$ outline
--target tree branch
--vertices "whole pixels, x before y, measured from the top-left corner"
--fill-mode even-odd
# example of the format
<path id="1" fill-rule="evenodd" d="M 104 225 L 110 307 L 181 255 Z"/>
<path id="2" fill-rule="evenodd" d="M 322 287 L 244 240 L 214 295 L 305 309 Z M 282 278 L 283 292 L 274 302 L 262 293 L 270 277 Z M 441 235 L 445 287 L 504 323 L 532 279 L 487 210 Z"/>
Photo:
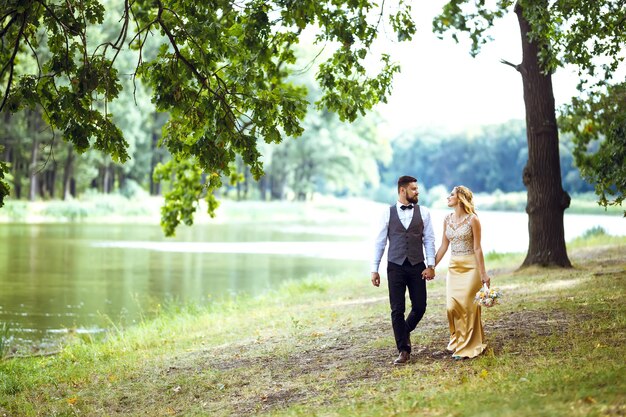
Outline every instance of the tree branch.
<path id="1" fill-rule="evenodd" d="M 43 7 L 49 14 L 52 19 L 56 21 L 59 26 L 63 29 L 63 35 L 65 39 L 65 55 L 66 61 L 70 61 L 69 50 L 68 32 L 70 32 L 70 28 L 62 21 L 58 17 L 53 10 L 49 8 L 47 4 L 41 0 L 36 0 L 40 7 Z M 56 83 L 55 88 L 56 90 Z"/>
<path id="2" fill-rule="evenodd" d="M 16 13 L 2 30 L 1 32 L 0 30 L 0 38 L 4 36 L 6 32 L 12 25 L 17 18 L 18 18 L 19 14 Z M 1 18 L 0 17 L 0 21 L 1 21 L 15 11 L 11 11 Z"/>
<path id="3" fill-rule="evenodd" d="M 162 14 L 164 10 L 163 5 L 160 0 L 158 3 L 159 10 L 156 19 L 168 38 L 174 50 L 176 55 L 191 71 L 196 77 L 199 82 L 203 84 L 205 88 L 221 102 L 224 109 L 230 116 L 231 121 L 236 128 L 241 133 L 237 127 L 237 118 L 223 96 L 212 90 L 208 81 L 208 78 L 202 75 L 199 71 L 181 52 L 178 46 L 175 38 L 168 27 L 162 19 Z"/>
<path id="4" fill-rule="evenodd" d="M 384 12 L 385 4 L 385 0 L 383 0 L 380 7 L 381 8 L 380 13 L 378 17 L 378 20 L 375 26 L 375 30 L 370 37 L 370 39 L 368 39 L 368 43 L 370 44 L 372 43 L 376 33 L 378 32 L 378 28 L 382 19 Z"/>
<path id="5" fill-rule="evenodd" d="M 37 64 L 38 70 L 38 79 L 42 79 L 42 70 L 38 54 L 37 53 L 30 41 L 25 37 L 25 41 L 28 46 L 29 46 Z"/>
<path id="6" fill-rule="evenodd" d="M 123 15 L 120 20 L 123 20 L 124 22 L 117 39 L 115 42 L 106 42 L 97 46 L 92 55 L 92 59 L 96 54 L 99 48 L 104 46 L 104 50 L 102 54 L 106 59 L 106 53 L 108 48 L 110 47 L 116 51 L 113 57 L 109 66 L 109 70 L 112 67 L 120 52 L 127 36 L 128 29 L 129 25 L 129 11 L 130 7 L 128 1 L 129 0 L 124 0 L 124 11 Z"/>
<path id="7" fill-rule="evenodd" d="M 503 64 L 508 65 L 512 67 L 519 72 L 521 72 L 521 67 L 519 64 L 517 65 L 503 59 L 502 59 L 499 61 Z"/>
<path id="8" fill-rule="evenodd" d="M 16 11 L 15 9 L 11 9 L 13 10 L 8 10 L 4 15 L 0 17 L 0 21 L 4 21 L 7 17 L 17 12 Z"/>
<path id="9" fill-rule="evenodd" d="M 206 55 L 203 47 L 199 45 L 195 37 L 192 36 L 186 29 L 184 20 L 173 10 L 170 8 L 164 7 L 163 10 L 171 13 L 179 21 L 180 27 L 183 33 L 187 36 L 188 42 L 192 43 L 196 47 L 198 52 L 202 55 L 202 58 L 206 60 Z M 230 94 L 227 84 L 216 74 L 222 69 L 217 69 L 211 76 L 215 77 L 218 83 L 226 93 L 226 95 Z M 205 85 L 208 81 L 208 76 L 204 79 L 206 80 Z M 207 85 L 207 89 L 212 93 L 215 94 L 210 90 Z M 221 67 L 224 68 L 228 66 L 228 64 Z M 197 98 L 201 94 L 198 91 Z"/>
<path id="10" fill-rule="evenodd" d="M 2 111 L 10 94 L 11 87 L 13 80 L 15 59 L 20 45 L 20 38 L 23 36 L 26 25 L 27 18 L 27 14 L 25 12 L 22 16 L 22 24 L 15 42 L 14 50 L 10 59 L 0 72 L 0 75 L 4 73 L 7 67 L 10 67 L 8 82 L 7 80 L 6 88 L 2 102 L 0 105 L 0 111 Z"/>
<path id="11" fill-rule="evenodd" d="M 56 15 L 48 6 L 44 1 L 40 0 L 35 0 L 42 6 L 43 6 L 53 19 L 62 27 L 63 27 L 64 31 L 68 31 L 70 30 L 68 26 L 56 16 Z"/>
<path id="12" fill-rule="evenodd" d="M 173 14 L 179 22 L 180 24 L 180 29 L 187 35 L 189 40 L 195 45 L 198 51 L 202 56 L 202 57 L 206 59 L 206 55 L 203 47 L 200 46 L 194 37 L 190 35 L 188 31 L 186 29 L 186 25 L 183 19 L 173 10 L 169 8 L 164 8 L 164 10 L 169 12 Z"/>
<path id="13" fill-rule="evenodd" d="M 90 67 L 91 62 L 88 55 L 87 29 L 87 21 L 84 12 L 85 9 L 83 3 L 81 5 L 81 16 L 83 20 L 83 26 L 81 30 L 78 34 L 83 44 L 82 52 L 83 54 L 83 61 L 85 66 Z M 81 4 L 84 1 L 80 0 Z"/>
<path id="14" fill-rule="evenodd" d="M 147 33 L 142 42 L 141 34 L 145 31 L 145 32 L 149 32 L 152 25 L 158 22 L 154 20 L 147 24 L 144 28 L 140 28 L 138 19 L 136 17 L 132 8 L 132 4 L 130 4 L 128 9 L 130 14 L 131 14 L 136 27 L 137 31 L 135 35 L 129 42 L 129 48 L 138 37 L 139 48 L 138 46 L 138 58 L 137 63 L 135 67 L 135 71 L 133 75 L 133 100 L 137 106 L 136 93 L 137 89 L 136 80 L 137 72 L 143 61 L 143 49 L 148 37 Z"/>
<path id="15" fill-rule="evenodd" d="M 309 71 L 313 66 L 316 61 L 324 51 L 326 47 L 327 44 L 324 44 L 320 50 L 316 55 L 316 56 L 311 59 L 310 62 L 305 65 L 302 69 L 295 70 L 291 73 L 294 75 L 301 75 Z"/>

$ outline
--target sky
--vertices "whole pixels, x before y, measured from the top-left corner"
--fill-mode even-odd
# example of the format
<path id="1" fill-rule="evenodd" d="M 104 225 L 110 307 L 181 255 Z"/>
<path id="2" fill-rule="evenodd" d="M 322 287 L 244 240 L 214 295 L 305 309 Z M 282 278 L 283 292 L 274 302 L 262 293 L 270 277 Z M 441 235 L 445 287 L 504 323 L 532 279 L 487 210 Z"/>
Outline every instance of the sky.
<path id="1" fill-rule="evenodd" d="M 378 52 L 383 51 L 390 53 L 393 61 L 401 65 L 401 73 L 396 75 L 392 94 L 387 103 L 376 107 L 387 123 L 386 131 L 393 138 L 404 130 L 419 129 L 434 129 L 452 132 L 471 129 L 481 125 L 503 123 L 513 119 L 525 119 L 521 76 L 514 68 L 500 63 L 500 58 L 516 64 L 520 63 L 522 57 L 519 27 L 516 16 L 512 11 L 498 22 L 491 33 L 494 40 L 486 44 L 475 59 L 469 55 L 469 41 L 457 45 L 449 36 L 440 41 L 432 31 L 432 20 L 445 2 L 438 0 L 431 0 L 413 3 L 413 13 L 417 28 L 417 33 L 411 42 L 398 43 L 391 40 L 393 34 L 389 27 L 389 36 L 381 33 L 381 40 L 377 45 Z M 556 107 L 568 102 L 576 92 L 577 75 L 573 70 L 559 69 L 552 77 Z"/>

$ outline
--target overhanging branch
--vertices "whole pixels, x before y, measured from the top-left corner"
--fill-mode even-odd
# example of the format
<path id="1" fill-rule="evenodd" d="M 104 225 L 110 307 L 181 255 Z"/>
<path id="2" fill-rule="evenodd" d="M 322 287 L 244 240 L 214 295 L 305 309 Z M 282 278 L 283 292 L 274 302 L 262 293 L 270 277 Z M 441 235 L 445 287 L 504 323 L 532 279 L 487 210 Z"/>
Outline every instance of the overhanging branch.
<path id="1" fill-rule="evenodd" d="M 237 125 L 237 119 L 232 109 L 223 95 L 219 94 L 211 88 L 208 78 L 202 75 L 196 66 L 188 60 L 186 56 L 181 52 L 174 36 L 169 28 L 162 19 L 162 14 L 165 9 L 159 0 L 159 10 L 157 15 L 156 22 L 160 25 L 170 42 L 174 50 L 176 55 L 191 71 L 196 77 L 199 82 L 214 96 L 222 103 L 223 108 L 230 117 L 232 123 L 235 128 L 241 135 L 241 132 Z"/>
<path id="2" fill-rule="evenodd" d="M 12 25 L 19 15 L 16 13 L 15 13 L 7 24 L 0 32 L 0 38 L 4 37 L 5 34 Z M 0 19 L 0 21 L 4 20 L 6 17 L 10 15 L 13 11 L 10 13 L 8 13 Z"/>
<path id="3" fill-rule="evenodd" d="M 15 66 L 15 60 L 20 44 L 20 40 L 24 34 L 25 26 L 26 28 L 27 15 L 25 12 L 22 16 L 22 23 L 18 34 L 15 43 L 14 49 L 11 57 L 7 63 L 0 72 L 0 75 L 4 73 L 7 67 L 9 68 L 9 75 L 3 99 L 0 105 L 0 111 L 2 111 L 10 94 L 11 86 L 12 85 Z"/>

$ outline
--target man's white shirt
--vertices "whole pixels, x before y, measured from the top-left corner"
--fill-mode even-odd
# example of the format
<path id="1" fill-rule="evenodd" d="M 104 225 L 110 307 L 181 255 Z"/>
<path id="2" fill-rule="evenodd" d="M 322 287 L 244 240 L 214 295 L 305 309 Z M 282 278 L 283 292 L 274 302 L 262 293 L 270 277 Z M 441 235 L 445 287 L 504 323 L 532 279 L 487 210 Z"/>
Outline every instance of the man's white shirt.
<path id="1" fill-rule="evenodd" d="M 375 236 L 373 260 L 371 266 L 371 272 L 378 272 L 381 260 L 386 247 L 390 216 L 390 210 L 388 206 L 384 211 L 377 226 Z M 423 243 L 425 251 L 425 255 L 426 265 L 435 265 L 435 237 L 429 210 L 423 206 L 419 206 L 419 208 L 423 223 Z M 396 208 L 399 218 L 406 230 L 412 221 L 414 209 L 407 209 L 403 210 L 399 207 L 403 204 L 397 201 Z"/>

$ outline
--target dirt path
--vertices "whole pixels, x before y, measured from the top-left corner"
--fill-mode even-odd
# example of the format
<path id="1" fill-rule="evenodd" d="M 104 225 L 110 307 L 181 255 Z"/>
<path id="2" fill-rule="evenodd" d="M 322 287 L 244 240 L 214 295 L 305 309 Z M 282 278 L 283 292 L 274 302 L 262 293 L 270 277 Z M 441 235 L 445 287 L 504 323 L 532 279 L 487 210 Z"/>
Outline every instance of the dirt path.
<path id="1" fill-rule="evenodd" d="M 346 327 L 340 327 L 324 334 L 300 335 L 289 339 L 249 339 L 237 344 L 192 352 L 174 359 L 166 368 L 159 371 L 160 377 L 171 381 L 171 386 L 191 373 L 210 383 L 193 387 L 181 387 L 181 391 L 187 390 L 186 400 L 195 403 L 209 415 L 251 416 L 296 404 L 323 405 L 347 396 L 354 387 L 375 387 L 382 378 L 390 378 L 397 369 L 391 363 L 397 354 L 391 341 L 383 347 L 375 347 L 382 340 L 392 340 L 391 326 L 388 317 L 378 317 L 372 321 Z M 524 311 L 508 313 L 493 322 L 487 318 L 485 329 L 490 348 L 496 356 L 511 339 L 515 339 L 521 348 L 532 338 L 566 330 L 572 318 L 562 311 Z M 433 305 L 412 336 L 413 346 L 412 362 L 407 366 L 418 372 L 427 372 L 436 361 L 440 367 L 457 368 L 456 364 L 444 350 L 447 342 L 447 321 L 443 315 L 433 313 L 443 311 L 444 306 L 440 303 Z M 172 412 L 183 412 L 178 400 L 171 403 Z M 336 307 L 341 315 L 341 308 L 349 308 L 354 305 L 353 301 Z M 386 302 L 386 298 L 374 302 Z M 362 300 L 369 304 L 373 300 Z"/>

